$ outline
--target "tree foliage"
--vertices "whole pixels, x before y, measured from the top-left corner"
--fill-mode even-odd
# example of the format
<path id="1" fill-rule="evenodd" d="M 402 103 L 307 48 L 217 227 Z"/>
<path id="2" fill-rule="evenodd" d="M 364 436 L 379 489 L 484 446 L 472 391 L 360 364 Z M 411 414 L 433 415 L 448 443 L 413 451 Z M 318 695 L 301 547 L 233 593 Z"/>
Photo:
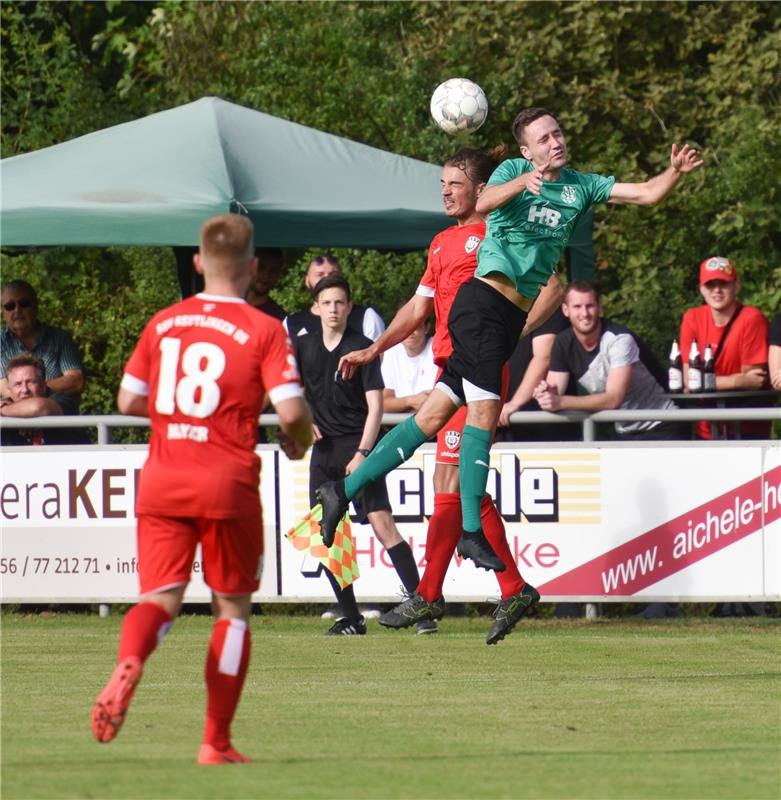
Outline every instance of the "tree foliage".
<path id="1" fill-rule="evenodd" d="M 638 331 L 662 354 L 676 330 L 683 309 L 698 302 L 695 266 L 709 253 L 728 255 L 737 263 L 743 283 L 742 299 L 772 314 L 781 306 L 781 238 L 776 220 L 781 164 L 777 132 L 781 118 L 781 4 L 770 2 L 510 2 L 227 2 L 197 3 L 168 1 L 152 3 L 9 3 L 3 5 L 3 154 L 27 151 L 114 123 L 212 95 L 381 148 L 440 163 L 460 144 L 514 147 L 508 127 L 520 107 L 540 104 L 556 114 L 568 135 L 574 167 L 640 181 L 666 166 L 672 141 L 688 141 L 703 149 L 706 168 L 684 180 L 667 202 L 655 209 L 599 206 L 594 227 L 599 277 L 609 315 Z M 17 259 L 38 286 L 54 272 L 80 291 L 69 292 L 75 315 L 128 300 L 147 315 L 169 299 L 171 285 L 158 286 L 150 276 L 171 266 L 169 253 L 56 251 Z M 424 265 L 424 253 L 400 254 L 339 250 L 358 301 L 375 303 L 386 316 L 413 290 Z M 489 121 L 473 136 L 457 141 L 442 134 L 428 118 L 428 97 L 440 80 L 457 75 L 468 76 L 485 88 L 490 104 Z M 110 362 L 96 356 L 96 407 L 109 408 L 124 350 L 124 334 L 132 339 L 141 320 L 126 312 Z M 276 299 L 292 309 L 306 302 L 300 279 L 309 253 L 292 252 Z M 87 351 L 101 351 L 85 329 L 78 340 Z M 136 291 L 139 280 L 151 291 Z"/>

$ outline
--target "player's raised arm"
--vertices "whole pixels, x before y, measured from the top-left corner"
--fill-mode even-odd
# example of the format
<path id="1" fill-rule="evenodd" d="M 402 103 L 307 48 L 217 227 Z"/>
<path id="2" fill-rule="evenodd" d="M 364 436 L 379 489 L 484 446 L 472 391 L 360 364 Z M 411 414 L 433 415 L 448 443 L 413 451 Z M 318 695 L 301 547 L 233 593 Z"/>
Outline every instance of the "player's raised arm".
<path id="1" fill-rule="evenodd" d="M 540 195 L 545 172 L 549 170 L 549 163 L 546 163 L 504 183 L 487 186 L 483 189 L 477 200 L 476 211 L 484 217 L 497 208 L 501 207 L 510 200 L 525 191 L 538 196 Z"/>
<path id="2" fill-rule="evenodd" d="M 679 148 L 677 144 L 673 143 L 671 151 L 670 166 L 663 172 L 647 181 L 640 183 L 615 183 L 610 194 L 609 202 L 623 204 L 630 204 L 652 206 L 661 202 L 673 189 L 682 175 L 692 172 L 702 166 L 703 160 L 698 150 L 686 144 Z"/>
<path id="3" fill-rule="evenodd" d="M 343 356 L 340 360 L 338 368 L 344 380 L 350 380 L 358 367 L 370 363 L 387 350 L 405 339 L 433 312 L 433 299 L 422 295 L 416 294 L 400 308 L 383 334 L 370 346 L 361 350 L 353 351 Z"/>

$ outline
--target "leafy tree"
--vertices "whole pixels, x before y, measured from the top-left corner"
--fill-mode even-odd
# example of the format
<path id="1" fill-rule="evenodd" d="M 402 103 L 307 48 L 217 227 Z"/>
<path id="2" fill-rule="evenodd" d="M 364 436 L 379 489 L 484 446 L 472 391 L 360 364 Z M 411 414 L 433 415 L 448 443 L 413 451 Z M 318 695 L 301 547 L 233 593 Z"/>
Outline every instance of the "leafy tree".
<path id="1" fill-rule="evenodd" d="M 642 180 L 667 166 L 672 141 L 689 141 L 703 150 L 706 168 L 686 179 L 663 205 L 654 209 L 602 206 L 596 211 L 595 236 L 599 280 L 610 316 L 632 326 L 663 356 L 685 307 L 698 303 L 695 267 L 704 256 L 717 252 L 735 259 L 743 282 L 742 298 L 771 314 L 781 305 L 781 243 L 775 216 L 781 160 L 776 133 L 781 122 L 781 4 L 770 2 L 513 2 L 311 2 L 195 3 L 166 0 L 154 3 L 3 3 L 3 149 L 6 154 L 22 152 L 120 121 L 212 95 L 395 152 L 440 164 L 460 143 L 517 150 L 508 130 L 517 109 L 542 104 L 558 116 L 569 139 L 573 166 L 617 176 L 622 180 Z M 423 253 L 400 254 L 339 250 L 358 301 L 375 303 L 386 316 L 412 291 L 423 268 Z M 438 82 L 455 75 L 469 76 L 486 89 L 491 107 L 487 122 L 475 135 L 458 141 L 444 135 L 429 121 L 428 98 Z M 119 251 L 81 256 L 35 256 L 42 282 L 54 264 L 78 276 L 95 266 L 124 280 L 140 280 L 144 270 Z M 289 269 L 275 297 L 292 309 L 308 302 L 299 282 L 310 253 L 287 253 Z M 151 274 L 170 270 L 170 255 L 161 251 L 143 258 Z M 154 311 L 167 294 L 145 295 Z M 112 394 L 116 373 L 106 377 L 106 398 Z"/>

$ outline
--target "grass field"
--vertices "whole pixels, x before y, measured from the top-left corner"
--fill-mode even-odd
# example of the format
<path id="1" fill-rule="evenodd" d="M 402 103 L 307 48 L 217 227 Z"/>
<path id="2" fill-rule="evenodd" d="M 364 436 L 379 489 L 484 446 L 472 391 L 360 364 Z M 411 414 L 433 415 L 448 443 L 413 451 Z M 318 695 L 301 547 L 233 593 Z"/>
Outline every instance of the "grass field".
<path id="1" fill-rule="evenodd" d="M 121 734 L 111 745 L 96 745 L 89 732 L 89 711 L 112 668 L 120 617 L 2 614 L 2 798 L 510 798 L 778 798 L 781 794 L 781 681 L 778 619 L 635 621 L 529 620 L 496 648 L 484 645 L 487 619 L 445 619 L 440 634 L 424 637 L 372 627 L 366 637 L 324 637 L 324 622 L 313 617 L 261 616 L 253 621 L 253 662 L 234 729 L 235 746 L 255 759 L 252 765 L 204 768 L 194 765 L 203 717 L 202 664 L 211 623 L 207 616 L 183 616 L 150 661 Z"/>

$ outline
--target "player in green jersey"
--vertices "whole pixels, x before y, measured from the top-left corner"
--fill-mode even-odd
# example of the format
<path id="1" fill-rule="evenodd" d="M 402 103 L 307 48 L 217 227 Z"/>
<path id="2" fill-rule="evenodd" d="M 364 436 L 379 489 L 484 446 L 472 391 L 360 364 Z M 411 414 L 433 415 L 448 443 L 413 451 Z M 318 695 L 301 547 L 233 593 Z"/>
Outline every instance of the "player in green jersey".
<path id="1" fill-rule="evenodd" d="M 513 132 L 523 158 L 506 161 L 498 167 L 477 199 L 477 212 L 488 217 L 486 237 L 479 249 L 476 276 L 460 287 L 447 322 L 454 349 L 435 387 L 419 410 L 383 439 L 363 464 L 344 481 L 325 484 L 317 491 L 323 506 L 322 532 L 325 542 L 331 541 L 337 524 L 352 497 L 365 485 L 397 467 L 445 424 L 458 406 L 466 402 L 469 410 L 460 445 L 459 473 L 463 526 L 457 553 L 484 568 L 502 571 L 504 564 L 492 550 L 481 529 L 480 508 L 488 477 L 490 444 L 501 407 L 501 373 L 519 338 L 544 322 L 562 300 L 554 271 L 579 216 L 594 204 L 605 201 L 650 206 L 662 202 L 684 174 L 698 169 L 703 162 L 695 148 L 673 144 L 669 168 L 641 183 L 617 183 L 614 178 L 582 173 L 567 167 L 567 142 L 556 119 L 543 108 L 528 108 L 514 120 Z"/>

